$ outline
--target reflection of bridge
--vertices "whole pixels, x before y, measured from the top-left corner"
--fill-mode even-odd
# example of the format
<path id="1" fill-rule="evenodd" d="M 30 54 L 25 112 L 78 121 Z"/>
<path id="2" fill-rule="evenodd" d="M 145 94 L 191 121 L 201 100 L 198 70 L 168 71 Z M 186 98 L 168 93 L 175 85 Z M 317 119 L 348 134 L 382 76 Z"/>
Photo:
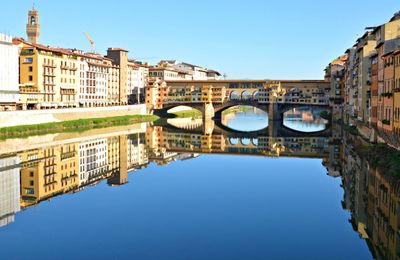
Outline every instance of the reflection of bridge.
<path id="1" fill-rule="evenodd" d="M 202 112 L 203 118 L 207 119 L 214 118 L 220 118 L 222 111 L 228 108 L 239 105 L 246 105 L 256 107 L 268 112 L 269 121 L 281 121 L 283 113 L 291 107 L 302 106 L 328 106 L 328 99 L 330 88 L 329 82 L 317 80 L 279 81 L 232 80 L 210 81 L 163 81 L 157 80 L 150 83 L 146 90 L 146 104 L 149 111 L 164 117 L 168 117 L 168 110 L 178 106 L 188 106 L 197 109 Z"/>
<path id="2" fill-rule="evenodd" d="M 204 134 L 219 134 L 231 137 L 257 138 L 258 136 L 281 137 L 329 137 L 332 133 L 330 125 L 324 130 L 316 132 L 302 132 L 291 129 L 285 126 L 282 121 L 269 121 L 268 126 L 262 129 L 254 131 L 245 132 L 232 129 L 226 126 L 222 123 L 221 119 L 216 117 L 215 120 L 209 120 L 197 119 L 193 120 L 189 118 L 175 118 L 167 120 L 168 126 L 164 127 L 170 130 L 189 133 Z"/>
<path id="3" fill-rule="evenodd" d="M 176 124 L 176 122 L 168 121 L 176 125 L 158 126 L 154 127 L 158 137 L 159 142 L 155 146 L 166 151 L 171 152 L 206 153 L 249 155 L 302 157 L 321 158 L 325 158 L 329 152 L 329 139 L 331 132 L 329 129 L 318 133 L 301 133 L 284 128 L 280 130 L 278 129 L 271 132 L 276 132 L 281 135 L 270 136 L 271 131 L 263 130 L 254 132 L 239 132 L 230 130 L 220 129 L 217 125 L 211 135 L 203 131 L 204 127 L 200 126 L 190 129 L 179 129 L 182 125 Z M 196 125 L 200 122 L 198 120 L 193 123 Z"/>

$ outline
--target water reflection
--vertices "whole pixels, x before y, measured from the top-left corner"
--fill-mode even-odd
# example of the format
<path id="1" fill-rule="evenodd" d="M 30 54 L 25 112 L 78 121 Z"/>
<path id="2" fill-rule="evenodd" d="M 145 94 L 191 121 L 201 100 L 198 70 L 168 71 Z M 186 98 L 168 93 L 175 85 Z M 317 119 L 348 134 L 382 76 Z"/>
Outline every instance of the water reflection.
<path id="1" fill-rule="evenodd" d="M 151 126 L 141 125 L 108 129 L 99 129 L 77 134 L 69 133 L 54 134 L 40 137 L 31 137 L 27 140 L 8 140 L 0 142 L 0 222 L 3 232 L 0 242 L 12 246 L 18 244 L 9 237 L 15 235 L 15 230 L 23 237 L 23 231 L 33 229 L 24 220 L 29 219 L 38 221 L 39 216 L 52 216 L 48 209 L 54 207 L 65 214 L 70 209 L 64 204 L 47 204 L 55 197 L 67 194 L 81 194 L 69 200 L 77 204 L 92 205 L 106 216 L 115 228 L 121 218 L 132 227 L 127 217 L 143 215 L 140 224 L 129 236 L 134 238 L 136 232 L 141 235 L 139 241 L 148 237 L 155 238 L 165 231 L 186 233 L 188 228 L 197 234 L 211 232 L 209 228 L 215 223 L 220 228 L 228 247 L 222 243 L 218 244 L 223 252 L 229 252 L 237 241 L 232 241 L 225 237 L 226 232 L 233 232 L 233 226 L 226 230 L 222 227 L 237 217 L 235 237 L 244 237 L 251 240 L 253 245 L 260 243 L 259 249 L 251 252 L 259 256 L 281 256 L 307 258 L 324 257 L 329 249 L 331 258 L 368 258 L 395 259 L 399 254 L 399 211 L 398 180 L 387 176 L 372 167 L 363 159 L 357 155 L 352 137 L 346 135 L 343 143 L 340 128 L 334 127 L 332 132 L 314 134 L 275 136 L 268 133 L 261 134 L 218 132 L 206 133 L 193 126 L 199 123 L 190 121 L 186 127 L 183 121 L 171 121 L 175 126 Z M 153 176 L 144 187 L 135 182 L 143 181 L 133 172 L 168 172 L 176 174 L 165 177 Z M 102 225 L 94 220 L 100 216 L 81 208 L 86 215 L 81 215 L 81 223 Z M 51 220 L 47 225 L 61 228 L 78 212 L 70 212 L 69 219 L 58 218 Z M 119 192 L 138 190 L 143 197 L 118 197 Z M 343 192 L 332 184 L 332 178 L 326 178 L 325 173 L 342 181 Z M 84 191 L 96 185 L 96 195 L 85 200 Z M 117 192 L 105 194 L 104 185 L 121 186 Z M 267 253 L 260 249 L 265 247 L 264 239 L 276 244 Z M 248 229 L 239 229 L 237 225 L 244 222 L 258 224 Z M 348 217 L 338 207 L 349 210 L 351 226 L 342 219 Z M 331 239 L 328 248 L 315 246 L 325 239 Z M 286 248 L 288 244 L 295 249 L 293 253 L 282 253 L 282 247 Z M 182 223 L 160 225 L 166 220 L 179 219 Z M 161 207 L 164 215 L 150 213 L 150 209 Z M 207 217 L 209 226 L 192 224 Z M 194 187 L 201 187 L 204 193 L 191 194 Z M 177 190 L 182 192 L 188 190 L 184 197 L 174 197 Z M 168 178 L 168 186 L 162 186 L 158 180 Z M 313 246 L 302 252 L 303 241 Z M 211 217 L 219 214 L 224 221 L 220 223 Z M 257 206 L 247 204 L 247 196 L 254 200 Z M 118 214 L 102 207 L 103 203 L 114 209 Z M 15 229 L 8 229 L 10 223 L 14 222 L 16 213 Z M 337 194 L 343 201 L 336 204 L 334 199 Z M 95 251 L 95 247 L 92 243 L 85 248 Z M 247 160 L 236 155 L 252 155 Z M 227 186 L 211 186 L 220 181 Z M 39 246 L 39 241 L 30 240 L 32 245 Z M 267 158 L 286 158 L 284 162 Z M 46 232 L 38 230 L 38 235 L 47 236 Z M 187 247 L 192 249 L 196 243 L 192 241 Z M 149 197 L 154 198 L 150 204 L 145 203 Z M 235 211 L 239 204 L 244 211 Z M 90 236 L 91 240 L 98 241 L 97 236 Z M 197 209 L 202 198 L 202 210 Z M 178 214 L 189 214 L 185 219 Z M 185 234 L 184 240 L 189 239 L 190 234 Z M 210 173 L 214 167 L 220 171 Z M 156 259 L 166 256 L 156 254 Z M 37 205 L 49 205 L 45 209 Z M 191 175 L 192 170 L 200 175 Z M 76 230 L 85 228 L 77 225 Z M 211 154 L 236 156 L 215 156 Z M 18 225 L 19 218 L 24 225 Z M 202 154 L 210 154 L 197 159 Z M 10 255 L 0 253 L 5 258 Z M 182 243 L 180 237 L 174 238 Z M 107 229 L 112 235 L 114 230 Z M 286 239 L 277 240 L 281 236 Z"/>
<path id="2" fill-rule="evenodd" d="M 284 125 L 289 128 L 297 131 L 306 132 L 316 132 L 325 130 L 328 123 L 328 121 L 320 117 L 320 112 L 325 111 L 324 109 L 304 107 L 305 108 L 295 108 L 284 113 Z"/>
<path id="3" fill-rule="evenodd" d="M 247 132 L 252 131 L 257 131 L 268 127 L 268 114 L 265 112 L 257 108 L 249 106 L 237 106 L 229 109 L 223 112 L 222 117 L 222 124 L 234 130 Z"/>

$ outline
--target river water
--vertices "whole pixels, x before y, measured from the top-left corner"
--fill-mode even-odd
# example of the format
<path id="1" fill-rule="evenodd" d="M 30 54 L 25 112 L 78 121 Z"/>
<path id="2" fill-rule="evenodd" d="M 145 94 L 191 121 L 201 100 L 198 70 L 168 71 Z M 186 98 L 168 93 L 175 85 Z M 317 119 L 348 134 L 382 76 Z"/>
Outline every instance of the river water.
<path id="1" fill-rule="evenodd" d="M 237 112 L 222 119 L 223 123 L 235 130 L 230 133 L 215 126 L 212 134 L 205 134 L 201 122 L 191 119 L 176 121 L 174 126 L 166 125 L 161 126 L 141 124 L 133 126 L 91 130 L 83 133 L 64 133 L 10 140 L 0 141 L 0 259 L 80 259 L 84 258 L 113 259 L 344 259 L 368 259 L 396 254 L 397 247 L 383 231 L 377 230 L 379 206 L 370 206 L 367 199 L 372 189 L 366 181 L 371 172 L 360 164 L 360 160 L 343 139 L 342 131 L 334 126 L 329 126 L 318 116 L 320 111 L 302 110 L 288 112 L 276 136 L 268 133 L 268 119 L 264 113 L 251 109 Z M 382 185 L 391 186 L 375 171 Z M 392 236 L 398 237 L 398 228 L 396 224 Z"/>

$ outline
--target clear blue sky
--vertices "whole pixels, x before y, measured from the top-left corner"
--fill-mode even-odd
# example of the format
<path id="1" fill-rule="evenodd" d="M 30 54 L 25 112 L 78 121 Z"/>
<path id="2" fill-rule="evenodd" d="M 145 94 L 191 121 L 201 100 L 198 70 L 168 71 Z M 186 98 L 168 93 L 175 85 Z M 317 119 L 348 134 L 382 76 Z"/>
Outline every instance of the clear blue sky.
<path id="1" fill-rule="evenodd" d="M 96 43 L 97 51 L 103 55 L 108 47 L 122 47 L 130 50 L 130 56 L 154 63 L 161 59 L 175 59 L 205 66 L 228 74 L 229 78 L 280 79 L 301 79 L 322 78 L 325 66 L 334 58 L 341 54 L 354 43 L 356 37 L 362 35 L 365 27 L 385 23 L 400 7 L 400 0 L 340 0 L 334 1 L 300 0 L 279 0 L 274 1 L 252 0 L 209 0 L 195 1 L 171 0 L 167 1 L 159 0 L 146 1 L 126 0 L 105 1 L 101 0 L 72 0 L 66 1 L 44 0 L 36 0 L 36 8 L 40 11 L 41 43 L 61 47 L 73 47 L 89 51 L 90 47 L 82 32 L 88 32 Z M 32 0 L 0 0 L 2 12 L 0 19 L 0 31 L 16 36 L 25 37 L 25 28 L 27 21 L 27 12 L 32 6 Z"/>

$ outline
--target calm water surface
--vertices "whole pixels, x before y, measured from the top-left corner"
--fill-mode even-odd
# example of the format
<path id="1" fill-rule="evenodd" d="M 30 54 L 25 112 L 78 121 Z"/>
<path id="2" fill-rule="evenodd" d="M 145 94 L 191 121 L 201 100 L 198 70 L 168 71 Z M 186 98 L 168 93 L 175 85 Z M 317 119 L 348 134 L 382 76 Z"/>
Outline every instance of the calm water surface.
<path id="1" fill-rule="evenodd" d="M 142 126 L 131 129 L 108 130 L 72 136 L 66 134 L 42 137 L 43 140 L 30 139 L 26 149 L 20 146 L 15 147 L 11 141 L 0 143 L 1 151 L 6 151 L 0 158 L 0 177 L 2 182 L 0 236 L 0 259 L 80 259 L 84 258 L 113 259 L 356 259 L 372 259 L 372 253 L 357 227 L 361 220 L 354 218 L 354 199 L 351 190 L 345 193 L 347 185 L 339 175 L 337 165 L 343 165 L 339 155 L 346 149 L 341 145 L 332 145 L 330 134 L 311 138 L 258 136 L 256 144 L 229 143 L 230 136 L 216 132 L 207 140 L 202 133 L 172 130 L 165 126 Z M 231 120 L 232 127 L 241 126 L 248 130 L 249 124 L 260 129 L 266 128 L 260 123 L 248 123 L 239 115 Z M 255 138 L 244 134 L 243 139 Z M 256 112 L 251 120 L 259 116 Z"/>

